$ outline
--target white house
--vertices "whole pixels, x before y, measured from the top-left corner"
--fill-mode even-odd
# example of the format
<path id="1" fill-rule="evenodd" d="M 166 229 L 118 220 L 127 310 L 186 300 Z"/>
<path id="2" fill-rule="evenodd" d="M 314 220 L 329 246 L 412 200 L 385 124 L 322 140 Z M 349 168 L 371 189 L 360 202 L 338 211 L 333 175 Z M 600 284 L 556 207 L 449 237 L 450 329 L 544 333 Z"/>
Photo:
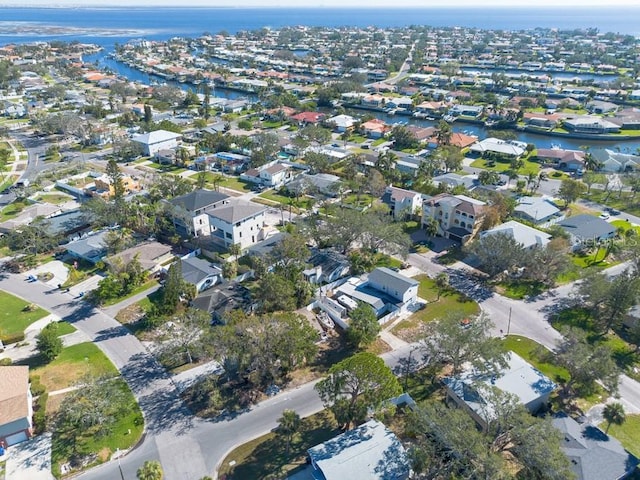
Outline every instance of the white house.
<path id="1" fill-rule="evenodd" d="M 600 170 L 607 172 L 625 172 L 637 170 L 640 166 L 640 156 L 618 152 L 608 149 L 596 149 L 592 151 L 592 157 L 601 165 Z"/>
<path id="2" fill-rule="evenodd" d="M 195 285 L 198 293 L 208 289 L 223 281 L 222 270 L 216 265 L 210 262 L 194 256 L 187 256 L 180 259 L 183 280 L 191 284 Z"/>
<path id="3" fill-rule="evenodd" d="M 528 226 L 516 221 L 509 221 L 481 233 L 481 238 L 498 234 L 503 234 L 511 237 L 525 249 L 532 249 L 536 247 L 545 247 L 549 242 L 552 236 L 535 228 Z"/>
<path id="4" fill-rule="evenodd" d="M 308 450 L 308 453 L 313 471 L 308 478 L 315 478 L 327 480 L 404 480 L 410 477 L 410 467 L 407 453 L 398 438 L 383 424 L 375 420 L 371 420 L 355 428 L 348 431 Z"/>
<path id="5" fill-rule="evenodd" d="M 338 115 L 331 118 L 327 120 L 327 123 L 335 125 L 335 130 L 339 133 L 343 133 L 352 129 L 353 129 L 356 122 L 356 119 L 349 115 L 341 114 L 343 115 Z"/>
<path id="6" fill-rule="evenodd" d="M 389 206 L 390 212 L 396 219 L 408 215 L 413 215 L 421 209 L 422 203 L 422 195 L 416 192 L 395 187 L 389 185 L 386 189 L 381 199 L 383 203 Z"/>
<path id="7" fill-rule="evenodd" d="M 518 202 L 514 209 L 514 216 L 524 219 L 537 225 L 554 222 L 560 220 L 564 217 L 559 208 L 551 201 L 547 198 L 541 197 L 525 196 L 518 199 Z"/>
<path id="8" fill-rule="evenodd" d="M 207 212 L 208 211 L 228 204 L 230 196 L 214 191 L 199 189 L 186 194 L 172 199 L 168 201 L 170 208 L 173 221 L 178 233 L 182 235 L 199 237 L 210 235 L 211 229 Z"/>
<path id="9" fill-rule="evenodd" d="M 133 136 L 132 141 L 141 144 L 145 155 L 150 156 L 156 155 L 159 150 L 175 149 L 178 145 L 178 141 L 182 136 L 176 133 L 163 130 L 158 130 L 147 133 Z"/>
<path id="10" fill-rule="evenodd" d="M 368 277 L 368 285 L 380 291 L 405 304 L 413 303 L 417 299 L 419 282 L 411 278 L 405 276 L 386 267 L 380 267 L 373 270 Z"/>
<path id="11" fill-rule="evenodd" d="M 466 369 L 463 373 L 455 377 L 449 377 L 444 380 L 447 390 L 447 400 L 466 410 L 482 429 L 486 429 L 488 423 L 495 417 L 495 413 L 490 402 L 484 401 L 492 388 L 496 388 L 504 392 L 514 395 L 523 406 L 533 414 L 545 407 L 550 395 L 556 388 L 556 384 L 514 352 L 508 352 L 507 367 L 496 373 L 483 373 L 471 368 Z"/>
<path id="12" fill-rule="evenodd" d="M 493 138 L 487 138 L 471 146 L 470 151 L 483 155 L 488 152 L 494 153 L 506 156 L 519 157 L 524 154 L 526 146 L 523 142 L 512 141 Z"/>
<path id="13" fill-rule="evenodd" d="M 260 169 L 259 176 L 262 182 L 262 184 L 271 187 L 278 188 L 284 185 L 289 180 L 292 178 L 289 167 L 281 163 L 274 163 L 273 165 Z"/>
<path id="14" fill-rule="evenodd" d="M 253 203 L 236 199 L 232 199 L 226 204 L 214 209 L 206 210 L 209 217 L 210 233 L 213 240 L 227 247 L 233 244 L 239 244 L 242 250 L 264 239 L 265 215 L 267 208 Z"/>

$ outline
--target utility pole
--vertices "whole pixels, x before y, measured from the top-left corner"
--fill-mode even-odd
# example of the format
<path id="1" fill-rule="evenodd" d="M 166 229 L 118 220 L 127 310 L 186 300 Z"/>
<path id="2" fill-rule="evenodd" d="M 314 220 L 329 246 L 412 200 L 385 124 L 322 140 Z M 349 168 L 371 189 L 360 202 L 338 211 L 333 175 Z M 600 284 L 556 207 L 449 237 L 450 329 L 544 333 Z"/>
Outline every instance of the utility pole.
<path id="1" fill-rule="evenodd" d="M 119 451 L 119 447 L 117 450 L 116 448 L 116 453 L 117 457 L 119 470 L 121 478 L 121 480 L 125 480 L 121 466 Z"/>
<path id="2" fill-rule="evenodd" d="M 508 322 L 508 326 L 506 335 L 509 335 L 510 329 L 511 320 L 512 312 L 512 307 L 510 307 L 509 312 Z"/>

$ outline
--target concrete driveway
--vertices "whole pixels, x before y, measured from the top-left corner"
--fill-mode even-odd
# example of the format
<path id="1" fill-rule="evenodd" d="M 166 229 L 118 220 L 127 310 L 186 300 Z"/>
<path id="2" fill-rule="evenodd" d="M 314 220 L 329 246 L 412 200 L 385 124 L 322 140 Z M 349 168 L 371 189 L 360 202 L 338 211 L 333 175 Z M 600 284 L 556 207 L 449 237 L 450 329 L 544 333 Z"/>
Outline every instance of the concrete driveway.
<path id="1" fill-rule="evenodd" d="M 68 267 L 63 262 L 56 260 L 52 261 L 24 273 L 25 277 L 32 275 L 37 277 L 39 274 L 50 273 L 54 276 L 49 280 L 43 283 L 47 285 L 53 287 L 64 284 L 67 280 L 68 276 Z"/>
<path id="2" fill-rule="evenodd" d="M 7 452 L 8 456 L 6 464 L 6 478 L 9 480 L 53 480 L 54 478 L 51 472 L 51 434 L 47 433 L 28 441 L 23 442 L 9 448 Z"/>

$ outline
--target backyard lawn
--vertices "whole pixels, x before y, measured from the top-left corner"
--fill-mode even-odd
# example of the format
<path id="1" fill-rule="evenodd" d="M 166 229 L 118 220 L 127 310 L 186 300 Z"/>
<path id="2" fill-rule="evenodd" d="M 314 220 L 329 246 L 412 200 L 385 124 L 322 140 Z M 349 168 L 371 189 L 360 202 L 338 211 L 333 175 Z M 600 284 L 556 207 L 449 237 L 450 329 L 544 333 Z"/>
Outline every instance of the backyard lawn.
<path id="1" fill-rule="evenodd" d="M 30 308 L 31 304 L 21 299 L 0 290 L 0 304 L 2 307 L 0 314 L 0 339 L 5 343 L 10 343 L 12 337 L 20 336 L 29 325 L 46 316 L 48 312 L 38 307 Z"/>
<path id="2" fill-rule="evenodd" d="M 487 170 L 499 172 L 504 172 L 511 169 L 511 165 L 509 161 L 494 161 L 483 158 L 480 158 L 472 162 L 471 167 L 480 168 Z M 540 164 L 527 158 L 523 158 L 524 166 L 517 171 L 521 175 L 527 175 L 530 173 L 537 175 L 540 171 Z"/>
<path id="3" fill-rule="evenodd" d="M 36 201 L 49 203 L 57 205 L 68 202 L 74 200 L 71 196 L 58 193 L 51 193 L 47 194 L 42 194 L 37 197 Z"/>
<path id="4" fill-rule="evenodd" d="M 241 192 L 247 192 L 251 191 L 253 184 L 241 180 L 235 177 L 225 177 L 223 181 L 219 185 L 223 187 L 227 188 Z"/>
<path id="5" fill-rule="evenodd" d="M 227 456 L 222 463 L 219 472 L 219 476 L 231 480 L 237 480 L 252 479 L 257 480 L 266 478 L 276 472 L 283 472 L 295 473 L 293 470 L 306 468 L 306 453 L 308 449 L 332 438 L 340 433 L 331 413 L 324 411 L 303 419 L 299 432 L 294 435 L 291 441 L 289 455 L 286 451 L 286 441 L 282 436 L 272 432 L 251 441 L 238 447 Z"/>
<path id="6" fill-rule="evenodd" d="M 260 194 L 259 197 L 288 206 L 290 205 L 295 208 L 309 210 L 313 206 L 314 202 L 312 198 L 303 196 L 297 200 L 293 197 L 289 197 L 278 193 L 273 191 L 267 191 Z"/>
<path id="7" fill-rule="evenodd" d="M 474 301 L 465 297 L 454 289 L 450 288 L 446 289 L 442 294 L 439 300 L 437 300 L 438 292 L 434 280 L 425 275 L 420 275 L 414 278 L 420 282 L 418 294 L 421 298 L 427 300 L 427 305 L 407 319 L 401 322 L 393 329 L 393 333 L 405 339 L 411 339 L 412 331 L 419 329 L 420 324 L 429 322 L 443 317 L 450 314 L 456 314 L 461 313 L 465 315 L 472 316 L 477 315 L 480 311 L 478 304 Z"/>

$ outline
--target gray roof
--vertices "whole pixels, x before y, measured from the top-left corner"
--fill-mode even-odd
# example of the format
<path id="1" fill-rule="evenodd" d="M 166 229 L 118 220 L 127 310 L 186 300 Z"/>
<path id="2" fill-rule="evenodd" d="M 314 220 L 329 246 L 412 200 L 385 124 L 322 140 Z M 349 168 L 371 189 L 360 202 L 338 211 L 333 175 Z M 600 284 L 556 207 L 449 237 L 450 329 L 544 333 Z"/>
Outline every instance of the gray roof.
<path id="1" fill-rule="evenodd" d="M 158 130 L 147 133 L 137 135 L 132 138 L 132 142 L 133 141 L 147 145 L 150 145 L 170 140 L 172 140 L 183 137 L 181 136 L 183 135 L 172 132 L 164 130 Z"/>
<path id="2" fill-rule="evenodd" d="M 555 415 L 552 421 L 555 427 L 563 434 L 564 438 L 562 449 L 571 462 L 571 467 L 576 475 L 577 480 L 619 480 L 635 469 L 639 462 L 637 458 L 624 449 L 620 442 L 614 438 L 610 437 L 590 423 L 580 424 L 562 412 Z"/>
<path id="3" fill-rule="evenodd" d="M 105 262 L 112 265 L 116 262 L 120 261 L 124 264 L 130 263 L 136 258 L 144 270 L 149 270 L 158 266 L 158 262 L 171 253 L 173 247 L 157 242 L 153 241 L 151 242 L 145 242 L 122 251 L 105 259 Z"/>
<path id="4" fill-rule="evenodd" d="M 518 203 L 513 212 L 517 212 L 537 221 L 543 220 L 559 213 L 561 211 L 550 201 L 541 197 L 537 197 L 525 196 L 518 199 Z"/>
<path id="5" fill-rule="evenodd" d="M 104 230 L 100 232 L 86 237 L 79 240 L 68 243 L 65 247 L 67 251 L 79 256 L 87 258 L 96 258 L 106 255 L 107 249 L 104 241 L 108 231 Z"/>
<path id="6" fill-rule="evenodd" d="M 90 213 L 76 209 L 51 217 L 47 221 L 47 226 L 45 227 L 48 233 L 53 234 L 72 232 L 82 229 L 90 225 L 92 220 L 92 215 Z"/>
<path id="7" fill-rule="evenodd" d="M 211 275 L 222 275 L 222 270 L 210 262 L 196 257 L 190 257 L 181 259 L 182 276 L 185 281 L 195 285 L 204 279 Z"/>
<path id="8" fill-rule="evenodd" d="M 230 198 L 228 195 L 215 191 L 203 189 L 199 189 L 184 195 L 169 200 L 171 204 L 181 207 L 188 211 L 193 212 Z"/>
<path id="9" fill-rule="evenodd" d="M 494 375 L 481 373 L 473 369 L 467 370 L 458 376 L 446 378 L 444 382 L 448 387 L 452 391 L 485 421 L 490 419 L 494 414 L 483 398 L 482 391 L 485 387 L 493 386 L 504 392 L 515 395 L 521 404 L 526 406 L 551 392 L 556 388 L 556 384 L 514 352 L 509 352 L 507 368 Z"/>
<path id="10" fill-rule="evenodd" d="M 346 432 L 308 450 L 308 454 L 321 471 L 325 480 L 403 480 L 409 477 L 410 468 L 406 453 L 402 445 L 396 436 L 381 423 L 375 420 L 371 420 L 366 423 L 352 430 Z"/>
<path id="11" fill-rule="evenodd" d="M 476 180 L 473 176 L 464 176 L 454 173 L 445 173 L 447 174 L 440 175 L 433 178 L 433 183 L 438 184 L 443 184 L 450 185 L 454 187 L 462 185 L 466 187 L 467 189 L 471 187 L 475 184 Z"/>
<path id="12" fill-rule="evenodd" d="M 609 223 L 604 220 L 592 215 L 584 214 L 572 216 L 565 219 L 558 223 L 563 229 L 575 237 L 584 240 L 605 238 L 609 237 L 615 233 L 615 228 Z"/>
<path id="13" fill-rule="evenodd" d="M 207 211 L 210 217 L 213 217 L 224 221 L 230 224 L 234 224 L 264 212 L 268 209 L 267 208 L 253 203 L 239 200 L 235 200 L 229 204 Z"/>
<path id="14" fill-rule="evenodd" d="M 369 282 L 373 282 L 379 284 L 383 284 L 393 288 L 393 290 L 403 292 L 412 287 L 413 286 L 419 285 L 419 282 L 411 278 L 405 276 L 386 267 L 379 267 L 370 272 L 368 278 Z"/>

